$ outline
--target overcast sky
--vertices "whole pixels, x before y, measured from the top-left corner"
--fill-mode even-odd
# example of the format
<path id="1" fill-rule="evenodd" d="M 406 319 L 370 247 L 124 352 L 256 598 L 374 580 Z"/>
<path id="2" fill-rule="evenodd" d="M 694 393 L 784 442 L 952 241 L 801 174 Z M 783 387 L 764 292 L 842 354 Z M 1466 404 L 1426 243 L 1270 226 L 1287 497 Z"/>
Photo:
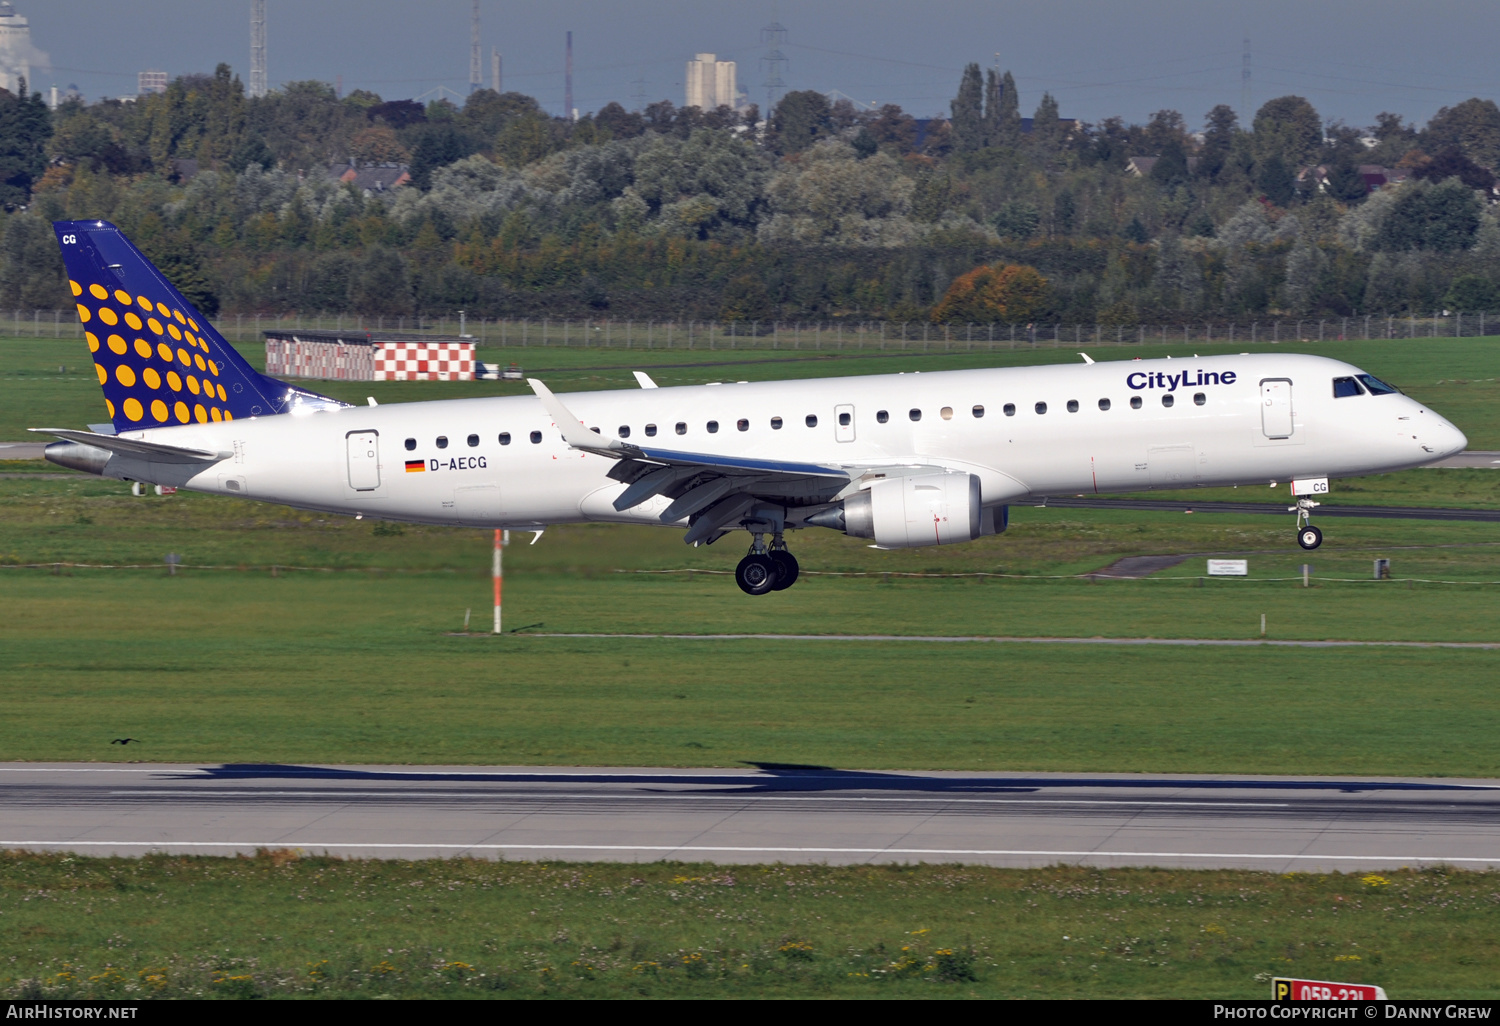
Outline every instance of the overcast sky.
<path id="1" fill-rule="evenodd" d="M 1016 76 L 1023 113 L 1030 114 L 1045 90 L 1059 98 L 1063 116 L 1095 121 L 1113 115 L 1140 122 L 1160 108 L 1178 109 L 1195 128 L 1217 102 L 1240 108 L 1242 51 L 1246 36 L 1252 47 L 1252 107 L 1287 92 L 1307 96 L 1324 117 L 1364 127 L 1386 109 L 1423 122 L 1439 108 L 1476 95 L 1490 99 L 1500 94 L 1500 3 L 1491 0 L 1072 0 L 1011 4 L 982 0 L 787 0 L 730 4 L 704 0 L 480 0 L 485 83 L 489 83 L 491 47 L 504 54 L 504 87 L 533 95 L 552 113 L 563 113 L 563 33 L 574 31 L 574 105 L 586 113 L 614 100 L 633 108 L 639 95 L 683 103 L 684 62 L 700 50 L 738 61 L 739 83 L 755 102 L 766 103 L 763 27 L 775 20 L 787 28 L 783 77 L 789 89 L 838 90 L 861 102 L 897 103 L 917 116 L 946 112 L 964 63 L 998 64 Z M 388 99 L 416 97 L 440 87 L 467 93 L 471 0 L 267 0 L 270 83 L 316 79 L 374 91 Z M 17 13 L 30 18 L 34 46 L 50 56 L 52 67 L 32 71 L 36 89 L 76 83 L 89 99 L 135 92 L 136 72 L 153 67 L 177 74 L 210 70 L 222 60 L 248 81 L 249 0 L 13 0 Z"/>

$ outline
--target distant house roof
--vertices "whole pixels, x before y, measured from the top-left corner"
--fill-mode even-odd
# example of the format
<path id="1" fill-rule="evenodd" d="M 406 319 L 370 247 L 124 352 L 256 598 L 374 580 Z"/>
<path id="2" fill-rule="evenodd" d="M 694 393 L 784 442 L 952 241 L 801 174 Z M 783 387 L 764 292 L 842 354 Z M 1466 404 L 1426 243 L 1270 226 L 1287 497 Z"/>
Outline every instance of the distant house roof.
<path id="1" fill-rule="evenodd" d="M 340 181 L 350 183 L 367 195 L 382 193 L 406 185 L 410 182 L 409 166 L 403 164 L 389 163 L 370 165 L 357 165 L 342 163 L 329 166 L 329 176 Z"/>
<path id="2" fill-rule="evenodd" d="M 185 183 L 192 180 L 200 172 L 200 163 L 197 159 L 174 158 L 170 161 L 171 171 L 171 177 L 180 182 Z"/>
<path id="3" fill-rule="evenodd" d="M 1148 156 L 1136 156 L 1127 158 L 1127 170 L 1134 175 L 1142 177 L 1149 176 L 1152 170 L 1160 158 Z"/>

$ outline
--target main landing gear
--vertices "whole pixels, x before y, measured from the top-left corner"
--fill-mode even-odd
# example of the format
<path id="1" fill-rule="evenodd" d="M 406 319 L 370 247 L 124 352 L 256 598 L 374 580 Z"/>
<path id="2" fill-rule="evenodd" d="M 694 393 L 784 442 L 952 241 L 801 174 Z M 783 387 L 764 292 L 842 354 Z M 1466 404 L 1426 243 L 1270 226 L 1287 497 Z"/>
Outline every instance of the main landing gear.
<path id="1" fill-rule="evenodd" d="M 781 532 L 777 531 L 769 547 L 765 541 L 763 532 L 752 532 L 752 544 L 749 552 L 736 567 L 735 575 L 736 583 L 747 594 L 760 595 L 789 588 L 799 577 L 799 564 L 795 557 L 787 550 Z"/>
<path id="2" fill-rule="evenodd" d="M 1298 498 L 1296 505 L 1288 508 L 1288 512 L 1295 512 L 1297 516 L 1297 530 L 1296 535 L 1299 546 L 1305 550 L 1315 550 L 1321 545 L 1323 538 L 1321 530 L 1310 523 L 1311 510 L 1321 504 L 1310 499 L 1304 498 Z"/>

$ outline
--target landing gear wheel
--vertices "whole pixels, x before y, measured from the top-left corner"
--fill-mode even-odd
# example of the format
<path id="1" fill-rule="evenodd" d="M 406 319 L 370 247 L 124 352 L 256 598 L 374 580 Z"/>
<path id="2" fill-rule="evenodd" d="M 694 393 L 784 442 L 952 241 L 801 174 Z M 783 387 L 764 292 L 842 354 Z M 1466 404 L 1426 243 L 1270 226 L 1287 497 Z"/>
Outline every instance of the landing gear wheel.
<path id="1" fill-rule="evenodd" d="M 1298 544 L 1305 550 L 1314 550 L 1320 546 L 1322 541 L 1322 533 L 1320 529 L 1309 524 L 1303 527 L 1298 531 L 1297 538 Z"/>
<path id="2" fill-rule="evenodd" d="M 763 595 L 774 589 L 780 577 L 778 565 L 769 555 L 752 553 L 741 560 L 736 569 L 735 574 L 736 583 L 748 595 Z"/>
<path id="3" fill-rule="evenodd" d="M 779 572 L 777 581 L 773 586 L 773 590 L 785 590 L 795 583 L 799 575 L 799 564 L 795 557 L 786 549 L 770 551 L 769 556 L 776 564 Z"/>

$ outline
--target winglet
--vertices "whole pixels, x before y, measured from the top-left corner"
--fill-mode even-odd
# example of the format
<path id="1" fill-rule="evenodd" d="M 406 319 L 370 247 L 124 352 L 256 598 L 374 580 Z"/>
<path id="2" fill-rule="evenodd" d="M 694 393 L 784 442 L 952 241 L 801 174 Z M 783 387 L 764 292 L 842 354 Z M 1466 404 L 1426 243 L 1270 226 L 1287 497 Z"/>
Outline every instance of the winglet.
<path id="1" fill-rule="evenodd" d="M 659 387 L 649 375 L 642 371 L 637 370 L 632 372 L 641 389 L 654 389 Z"/>
<path id="2" fill-rule="evenodd" d="M 527 378 L 527 381 L 560 431 L 570 447 L 589 452 L 619 458 L 630 454 L 634 449 L 612 436 L 606 437 L 586 427 L 540 380 Z"/>
<path id="3" fill-rule="evenodd" d="M 1096 362 L 1089 356 L 1085 353 L 1081 352 L 1077 354 L 1080 355 L 1086 364 L 1092 365 Z"/>

